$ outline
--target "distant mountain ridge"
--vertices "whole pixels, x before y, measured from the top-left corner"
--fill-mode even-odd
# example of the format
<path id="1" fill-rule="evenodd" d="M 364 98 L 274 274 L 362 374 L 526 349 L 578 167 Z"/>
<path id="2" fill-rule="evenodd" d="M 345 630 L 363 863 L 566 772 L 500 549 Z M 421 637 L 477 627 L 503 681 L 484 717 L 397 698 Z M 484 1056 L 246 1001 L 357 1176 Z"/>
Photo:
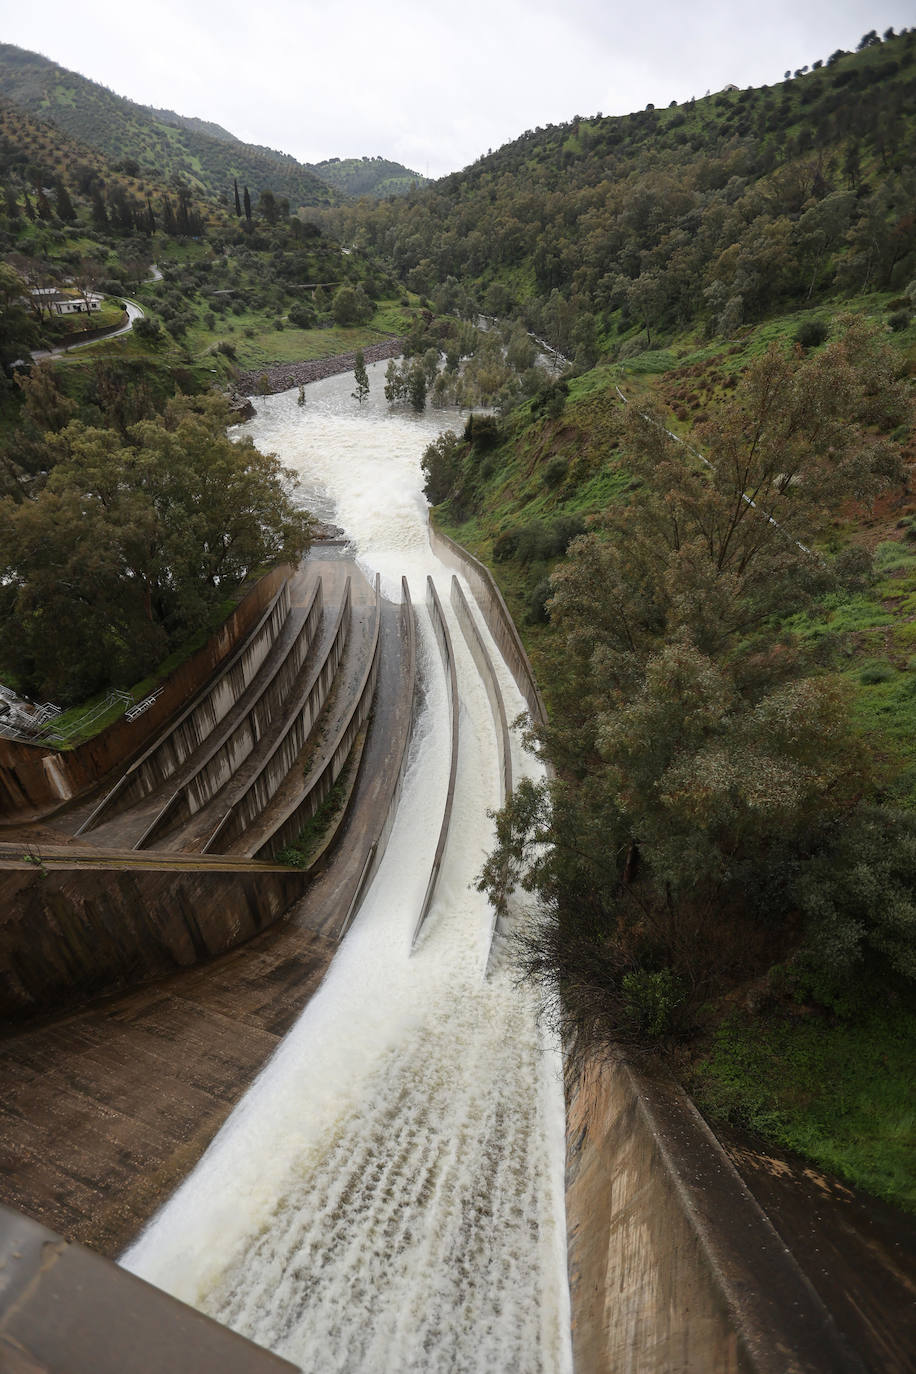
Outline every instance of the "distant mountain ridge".
<path id="1" fill-rule="evenodd" d="M 265 189 L 289 200 L 291 207 L 333 204 L 339 196 L 309 168 L 291 158 L 226 138 L 227 131 L 199 120 L 181 118 L 168 111 L 158 112 L 136 103 L 45 58 L 9 44 L 0 44 L 0 82 L 7 100 L 102 152 L 113 163 L 134 160 L 145 172 L 155 172 L 164 179 L 180 177 L 193 188 L 213 198 L 231 195 L 234 180 L 249 187 L 254 195 Z"/>
<path id="2" fill-rule="evenodd" d="M 348 194 L 398 194 L 423 179 L 399 164 L 376 159 L 362 159 L 377 171 L 374 177 L 364 177 L 356 192 L 348 190 L 340 175 L 324 178 L 317 169 L 275 149 L 248 144 L 215 122 L 177 114 L 172 110 L 140 105 L 44 57 L 9 44 L 0 44 L 0 81 L 5 99 L 31 116 L 49 123 L 102 154 L 112 163 L 136 162 L 142 172 L 167 180 L 176 177 L 211 198 L 231 197 L 234 181 L 249 188 L 254 197 L 267 188 L 292 207 L 329 205 Z M 372 187 L 379 182 L 391 183 L 379 192 Z"/>

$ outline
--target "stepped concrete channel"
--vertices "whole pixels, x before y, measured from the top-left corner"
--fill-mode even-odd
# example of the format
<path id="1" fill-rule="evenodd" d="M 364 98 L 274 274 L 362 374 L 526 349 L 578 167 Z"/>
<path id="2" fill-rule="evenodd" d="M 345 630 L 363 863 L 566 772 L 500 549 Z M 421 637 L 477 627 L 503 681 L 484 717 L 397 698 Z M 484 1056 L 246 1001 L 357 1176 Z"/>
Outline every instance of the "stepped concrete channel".
<path id="1" fill-rule="evenodd" d="M 218 670 L 117 775 L 64 806 L 31 807 L 28 825 L 14 819 L 0 831 L 3 1003 L 8 1032 L 0 1044 L 0 1198 L 13 1209 L 0 1212 L 0 1369 L 20 1370 L 276 1370 L 293 1367 L 100 1258 L 118 1254 L 188 1171 L 316 990 L 384 852 L 403 780 L 418 685 L 414 613 L 406 583 L 399 607 L 383 599 L 349 560 L 324 549 L 272 592 Z M 803 1270 L 773 1222 L 794 1213 L 773 1184 L 752 1188 L 736 1167 L 754 1151 L 722 1148 L 671 1081 L 621 1063 L 591 1065 L 568 1089 L 567 1208 L 575 1369 L 579 1371 L 835 1371 L 909 1369 L 911 1327 L 881 1323 L 882 1293 L 853 1300 L 860 1326 L 851 1325 L 843 1297 L 856 1289 L 848 1202 L 826 1292 L 795 1229 Z M 462 574 L 533 715 L 544 709 L 523 650 L 490 575 L 456 545 L 434 533 L 436 550 Z M 449 628 L 431 580 L 426 595 L 449 687 L 452 762 L 440 833 L 414 939 L 430 907 L 448 834 L 461 723 Z M 506 715 L 492 662 L 459 582 L 450 597 L 492 707 L 503 797 L 513 784 Z M 341 778 L 344 792 L 320 851 L 305 871 L 275 861 Z M 880 1249 L 904 1299 L 913 1291 L 892 1238 L 873 1229 L 865 1245 Z"/>

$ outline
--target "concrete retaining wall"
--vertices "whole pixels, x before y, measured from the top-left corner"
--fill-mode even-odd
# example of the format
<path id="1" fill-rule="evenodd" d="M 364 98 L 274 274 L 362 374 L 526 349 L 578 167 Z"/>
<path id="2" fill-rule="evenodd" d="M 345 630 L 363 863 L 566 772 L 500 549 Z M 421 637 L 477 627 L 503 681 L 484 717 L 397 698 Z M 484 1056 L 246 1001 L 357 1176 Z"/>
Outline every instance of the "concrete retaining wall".
<path id="1" fill-rule="evenodd" d="M 298 1367 L 252 1343 L 83 1246 L 65 1241 L 51 1230 L 0 1205 L 0 1368 L 8 1374 L 173 1374 L 198 1374 L 202 1370 L 219 1370 L 221 1374 L 297 1374 Z"/>
<path id="2" fill-rule="evenodd" d="M 249 634 L 293 570 L 286 565 L 274 569 L 259 580 L 208 642 L 169 677 L 160 695 L 148 710 L 131 722 L 124 716 L 87 743 L 66 751 L 0 738 L 0 816 L 30 811 L 46 812 L 90 790 L 144 749 L 188 700 L 195 696 L 235 649 Z"/>
<path id="3" fill-rule="evenodd" d="M 545 707 L 529 661 L 507 606 L 490 572 L 482 563 L 443 532 L 429 524 L 430 545 L 440 558 L 465 576 L 484 616 L 488 628 L 528 705 L 533 720 L 541 722 L 546 720 Z"/>
<path id="4" fill-rule="evenodd" d="M 581 1374 L 813 1374 L 864 1374 L 862 1365 L 843 1344 L 829 1315 L 686 1095 L 666 1076 L 637 1072 L 621 1060 L 591 1065 L 568 1094 L 567 1215 L 575 1368 Z"/>
<path id="5" fill-rule="evenodd" d="M 445 669 L 448 699 L 450 710 L 450 767 L 448 785 L 442 822 L 426 891 L 412 939 L 412 948 L 416 941 L 433 901 L 448 835 L 454 796 L 458 757 L 458 696 L 456 672 L 451 637 L 432 578 L 427 577 L 427 605 Z"/>
<path id="6" fill-rule="evenodd" d="M 378 675 L 381 615 L 379 579 L 377 575 L 375 587 L 376 598 L 375 623 L 368 664 L 355 693 L 351 708 L 344 719 L 334 748 L 323 767 L 307 781 L 305 793 L 278 820 L 271 834 L 257 849 L 256 858 L 267 859 L 296 839 L 305 824 L 318 809 L 329 793 L 343 770 L 359 732 L 369 715 Z"/>
<path id="7" fill-rule="evenodd" d="M 377 836 L 370 846 L 358 883 L 337 936 L 338 940 L 342 940 L 360 907 L 364 895 L 384 856 L 396 816 L 402 790 L 414 725 L 417 666 L 416 635 L 416 621 L 406 577 L 402 577 L 402 599 L 400 611 L 400 636 L 402 648 L 401 658 L 403 677 L 409 705 L 409 716 L 406 729 L 403 733 L 397 759 L 396 772 L 391 783 L 385 818 Z"/>
<path id="8" fill-rule="evenodd" d="M 333 685 L 346 645 L 351 623 L 351 582 L 348 578 L 333 636 L 323 662 L 296 702 L 287 705 L 288 719 L 285 729 L 242 794 L 232 805 L 204 847 L 203 852 L 218 853 L 226 851 L 265 810 L 301 751 Z"/>
<path id="9" fill-rule="evenodd" d="M 274 720 L 283 715 L 290 692 L 301 669 L 322 617 L 322 585 L 319 579 L 305 620 L 271 678 L 264 682 L 257 698 L 236 725 L 227 731 L 220 732 L 200 758 L 193 772 L 176 791 L 138 841 L 136 848 L 151 848 L 168 829 L 186 822 L 213 799 L 254 749 Z"/>
<path id="10" fill-rule="evenodd" d="M 451 585 L 450 600 L 486 690 L 494 720 L 500 769 L 500 806 L 504 805 L 513 788 L 511 753 L 508 725 L 502 694 L 499 688 L 493 663 L 457 578 L 453 577 Z"/>
<path id="11" fill-rule="evenodd" d="M 153 792 L 169 778 L 200 748 L 242 696 L 267 656 L 290 611 L 289 583 L 285 582 L 251 635 L 230 658 L 217 677 L 122 777 L 106 796 L 77 833 L 82 834 L 93 828 L 114 809 L 132 805 Z"/>
<path id="12" fill-rule="evenodd" d="M 10 862 L 0 869 L 0 1021 L 12 1022 L 46 1010 L 56 1012 L 90 998 L 111 993 L 228 951 L 278 918 L 301 896 L 307 880 L 295 870 L 246 869 L 243 865 L 214 862 L 190 868 L 160 866 L 144 868 L 139 860 L 135 866 L 95 868 L 49 864 L 46 873 L 32 865 Z"/>

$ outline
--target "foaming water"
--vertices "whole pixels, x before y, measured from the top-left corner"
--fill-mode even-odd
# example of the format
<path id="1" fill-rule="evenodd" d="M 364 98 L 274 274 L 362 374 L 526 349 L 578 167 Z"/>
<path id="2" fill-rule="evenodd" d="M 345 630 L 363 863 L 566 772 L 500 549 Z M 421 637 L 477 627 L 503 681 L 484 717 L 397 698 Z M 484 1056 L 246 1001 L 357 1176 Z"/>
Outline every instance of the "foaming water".
<path id="1" fill-rule="evenodd" d="M 436 845 L 448 776 L 448 725 L 444 679 L 428 619 L 420 610 L 420 653 L 427 689 L 398 814 L 384 861 L 323 985 L 188 1180 L 121 1261 L 129 1268 L 304 1367 L 333 1371 L 550 1371 L 570 1370 L 563 1202 L 563 1108 L 559 1053 L 538 1031 L 532 997 L 503 973 L 484 979 L 493 913 L 472 884 L 493 835 L 486 808 L 499 804 L 496 750 L 489 705 L 457 624 L 451 623 L 459 682 L 461 747 L 451 830 L 434 906 L 412 958 L 410 941 Z M 308 388 L 305 408 L 289 393 L 261 401 L 248 433 L 301 473 L 307 502 L 345 528 L 367 573 L 381 572 L 385 594 L 399 597 L 401 574 L 407 574 L 415 604 L 422 606 L 427 572 L 433 575 L 447 614 L 450 575 L 429 550 L 419 462 L 424 447 L 441 429 L 460 425 L 457 416 L 390 417 L 379 399 L 384 369 L 371 369 L 374 404 L 359 409 L 349 396 L 353 378 L 335 378 Z M 499 666 L 510 718 L 524 707 L 507 668 Z M 515 768 L 533 765 L 516 747 Z"/>

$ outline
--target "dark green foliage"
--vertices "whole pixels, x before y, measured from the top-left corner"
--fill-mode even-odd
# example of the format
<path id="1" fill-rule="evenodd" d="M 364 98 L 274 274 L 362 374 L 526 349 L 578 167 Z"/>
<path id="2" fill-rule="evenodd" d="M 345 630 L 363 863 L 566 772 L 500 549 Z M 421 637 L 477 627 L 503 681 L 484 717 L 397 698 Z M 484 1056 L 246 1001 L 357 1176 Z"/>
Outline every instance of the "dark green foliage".
<path id="1" fill-rule="evenodd" d="M 689 1022 L 701 1000 L 764 970 L 792 945 L 798 910 L 815 922 L 816 862 L 834 866 L 840 891 L 856 864 L 846 860 L 832 837 L 857 833 L 870 770 L 849 713 L 849 690 L 840 680 L 808 672 L 779 621 L 845 576 L 861 579 L 860 560 L 830 566 L 809 550 L 828 512 L 854 492 L 866 499 L 900 477 L 899 455 L 876 433 L 900 422 L 907 403 L 891 357 L 875 332 L 848 320 L 839 338 L 805 359 L 772 350 L 753 364 L 701 444 L 711 467 L 702 466 L 668 436 L 661 421 L 630 411 L 624 461 L 635 479 L 629 504 L 614 508 L 572 547 L 553 572 L 549 614 L 557 655 L 546 681 L 552 704 L 551 723 L 537 734 L 556 775 L 548 790 L 519 792 L 498 820 L 499 844 L 481 878 L 500 905 L 515 882 L 539 893 L 542 921 L 527 934 L 526 965 L 562 1007 L 563 1029 L 606 1040 L 661 1033 Z M 569 532 L 537 521 L 506 530 L 493 554 L 531 564 L 560 548 Z M 911 936 L 909 908 L 901 895 L 895 903 L 902 947 Z M 854 920 L 831 908 L 820 915 L 837 930 Z M 888 960 L 894 957 L 886 932 L 870 946 Z"/>
<path id="2" fill-rule="evenodd" d="M 124 686 L 144 675 L 177 642 L 207 623 L 215 607 L 258 565 L 297 557 L 309 540 L 309 518 L 288 499 L 292 477 L 274 458 L 261 456 L 247 440 L 232 442 L 226 435 L 227 411 L 218 397 L 174 399 L 155 420 L 143 419 L 121 431 L 71 421 L 46 441 L 48 482 L 26 501 L 0 500 L 0 663 L 32 694 L 71 704 L 110 682 Z M 53 398 L 45 387 L 40 403 L 44 414 Z M 39 406 L 38 392 L 31 390 L 26 402 Z"/>
<path id="3" fill-rule="evenodd" d="M 803 322 L 795 332 L 795 341 L 805 348 L 816 347 L 825 342 L 829 333 L 829 328 L 825 320 L 811 320 Z"/>
<path id="4" fill-rule="evenodd" d="M 465 445 L 453 431 L 446 431 L 425 449 L 421 462 L 424 479 L 424 492 L 431 503 L 435 505 L 447 499 L 460 475 L 462 459 L 466 451 Z"/>
<path id="5" fill-rule="evenodd" d="M 494 416 L 471 413 L 467 419 L 463 436 L 466 442 L 470 443 L 478 453 L 485 453 L 498 445 L 501 437 L 498 419 Z"/>
<path id="6" fill-rule="evenodd" d="M 600 357 L 610 330 L 640 328 L 642 342 L 651 348 L 691 322 L 730 336 L 743 324 L 836 295 L 904 287 L 916 274 L 916 246 L 912 232 L 916 195 L 913 167 L 916 49 L 910 33 L 838 58 L 783 87 L 777 102 L 769 89 L 727 93 L 668 110 L 645 110 L 626 117 L 596 118 L 530 131 L 467 169 L 393 205 L 348 209 L 335 216 L 351 238 L 357 225 L 366 240 L 393 258 L 397 271 L 417 289 L 446 301 L 471 294 L 491 313 L 516 316 L 565 357 L 587 367 Z"/>

